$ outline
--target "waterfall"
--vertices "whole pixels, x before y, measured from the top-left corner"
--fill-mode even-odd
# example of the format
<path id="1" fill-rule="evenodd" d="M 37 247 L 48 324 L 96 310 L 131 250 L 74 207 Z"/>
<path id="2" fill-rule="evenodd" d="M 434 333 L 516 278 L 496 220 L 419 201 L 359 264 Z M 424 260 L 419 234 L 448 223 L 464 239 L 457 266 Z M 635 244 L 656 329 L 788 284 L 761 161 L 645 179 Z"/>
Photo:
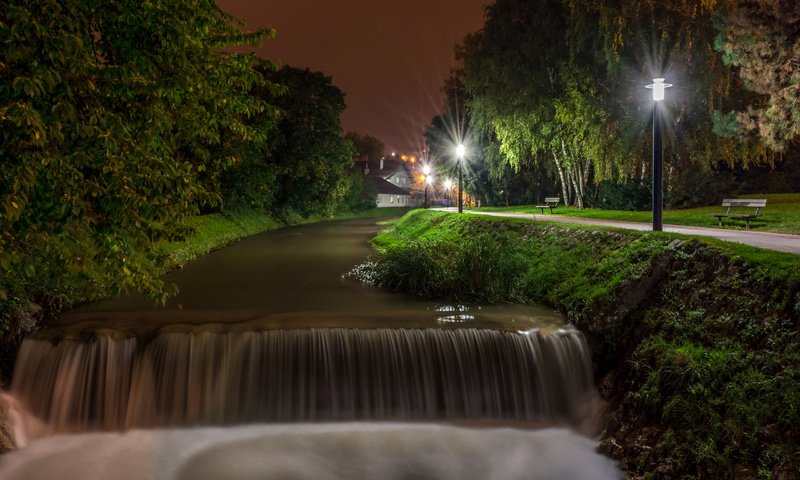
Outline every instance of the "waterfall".
<path id="1" fill-rule="evenodd" d="M 572 330 L 516 332 L 476 329 L 362 329 L 326 328 L 225 332 L 199 328 L 182 332 L 166 332 L 150 337 L 123 337 L 100 331 L 71 338 L 29 338 L 24 341 L 17 359 L 11 392 L 29 411 L 56 431 L 112 430 L 190 425 L 224 425 L 260 422 L 379 420 L 427 421 L 438 420 L 504 419 L 575 425 L 585 420 L 587 403 L 594 397 L 590 358 L 582 333 Z"/>

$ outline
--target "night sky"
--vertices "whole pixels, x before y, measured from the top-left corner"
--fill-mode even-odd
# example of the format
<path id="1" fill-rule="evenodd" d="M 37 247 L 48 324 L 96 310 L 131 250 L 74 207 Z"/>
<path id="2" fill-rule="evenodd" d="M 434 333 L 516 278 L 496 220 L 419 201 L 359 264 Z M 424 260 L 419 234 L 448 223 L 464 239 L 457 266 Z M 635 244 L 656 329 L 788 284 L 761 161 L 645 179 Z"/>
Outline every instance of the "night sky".
<path id="1" fill-rule="evenodd" d="M 453 48 L 466 34 L 482 28 L 484 7 L 490 0 L 398 0 L 389 2 L 372 0 L 216 0 L 221 8 L 246 22 L 246 28 L 250 30 L 268 26 L 277 29 L 277 38 L 265 42 L 258 51 L 260 55 L 294 67 L 318 70 L 333 78 L 333 83 L 345 92 L 347 108 L 342 118 L 344 130 L 376 136 L 386 144 L 386 151 L 411 152 L 422 147 L 422 132 L 433 116 L 440 112 L 443 100 L 440 89 L 444 79 L 454 65 Z"/>

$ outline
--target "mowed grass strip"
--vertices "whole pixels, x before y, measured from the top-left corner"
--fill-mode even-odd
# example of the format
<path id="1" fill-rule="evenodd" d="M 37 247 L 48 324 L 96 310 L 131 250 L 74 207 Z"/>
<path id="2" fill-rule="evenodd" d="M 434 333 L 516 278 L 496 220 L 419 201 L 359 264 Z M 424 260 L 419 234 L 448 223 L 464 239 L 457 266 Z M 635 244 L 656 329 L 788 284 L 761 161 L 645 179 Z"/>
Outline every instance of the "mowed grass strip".
<path id="1" fill-rule="evenodd" d="M 767 207 L 761 210 L 761 217 L 751 222 L 751 228 L 755 231 L 765 231 L 800 235 L 800 193 L 790 194 L 760 194 L 736 196 L 730 198 L 767 198 Z M 709 214 L 726 212 L 720 201 L 720 205 L 702 207 L 698 208 L 674 210 L 665 210 L 663 220 L 665 224 L 708 227 L 718 227 L 717 219 Z M 613 220 L 650 223 L 652 219 L 652 211 L 630 211 L 572 208 L 561 205 L 555 211 L 555 215 L 608 220 Z M 541 210 L 532 205 L 505 207 L 482 207 L 477 210 L 541 214 Z M 723 228 L 738 229 L 745 229 L 745 221 L 732 219 L 723 219 Z"/>

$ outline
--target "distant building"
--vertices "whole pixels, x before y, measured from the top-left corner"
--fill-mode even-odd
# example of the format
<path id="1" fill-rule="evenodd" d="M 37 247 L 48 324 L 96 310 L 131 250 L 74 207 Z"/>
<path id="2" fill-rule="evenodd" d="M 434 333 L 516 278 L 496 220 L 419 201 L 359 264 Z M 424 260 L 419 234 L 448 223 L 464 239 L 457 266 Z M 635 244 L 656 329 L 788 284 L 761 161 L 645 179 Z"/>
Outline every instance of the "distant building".
<path id="1" fill-rule="evenodd" d="M 410 192 L 391 183 L 385 179 L 378 176 L 367 176 L 367 179 L 375 185 L 378 192 L 376 207 L 406 207 L 411 205 L 411 197 Z"/>
<path id="2" fill-rule="evenodd" d="M 378 191 L 377 207 L 396 207 L 419 206 L 421 202 L 415 189 L 413 173 L 413 167 L 403 160 L 395 158 L 375 160 L 368 160 L 362 157 L 354 159 L 355 170 L 374 184 Z"/>
<path id="3" fill-rule="evenodd" d="M 389 159 L 369 160 L 355 159 L 355 166 L 359 172 L 367 177 L 379 177 L 398 187 L 409 190 L 413 183 L 411 168 L 407 163 L 401 160 Z"/>

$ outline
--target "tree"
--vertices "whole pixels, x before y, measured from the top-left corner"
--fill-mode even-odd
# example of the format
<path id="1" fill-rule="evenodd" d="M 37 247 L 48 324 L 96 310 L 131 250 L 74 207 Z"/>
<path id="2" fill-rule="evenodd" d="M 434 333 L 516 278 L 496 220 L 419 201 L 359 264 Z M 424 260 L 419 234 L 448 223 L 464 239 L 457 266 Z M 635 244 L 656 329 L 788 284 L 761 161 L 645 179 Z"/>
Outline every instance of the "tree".
<path id="1" fill-rule="evenodd" d="M 377 161 L 384 157 L 384 146 L 383 142 L 376 138 L 369 135 L 361 135 L 355 132 L 348 132 L 345 136 L 353 145 L 358 156 L 369 161 Z"/>
<path id="2" fill-rule="evenodd" d="M 763 96 L 751 103 L 746 110 L 722 118 L 720 129 L 729 133 L 740 131 L 758 134 L 772 150 L 783 151 L 800 137 L 800 61 L 800 4 L 793 0 L 740 0 L 733 2 L 718 24 L 719 34 L 716 45 L 726 64 L 736 66 L 747 88 Z"/>
<path id="3" fill-rule="evenodd" d="M 457 53 L 463 59 L 470 121 L 478 136 L 489 142 L 497 142 L 500 160 L 517 169 L 524 165 L 545 167 L 559 182 L 562 196 L 568 204 L 585 205 L 589 183 L 608 180 L 639 184 L 635 191 L 646 188 L 650 177 L 650 121 L 653 104 L 642 87 L 654 77 L 666 76 L 676 85 L 663 105 L 668 112 L 665 123 L 665 178 L 668 202 L 692 203 L 686 191 L 698 191 L 690 184 L 722 167 L 758 165 L 772 161 L 761 146 L 740 137 L 722 138 L 714 133 L 717 113 L 736 109 L 753 99 L 714 49 L 713 21 L 728 1 L 674 2 L 611 0 L 496 0 L 487 10 L 487 20 L 482 30 L 467 37 Z"/>
<path id="4" fill-rule="evenodd" d="M 267 73 L 266 78 L 271 82 L 285 87 L 287 93 L 270 99 L 280 110 L 280 118 L 276 130 L 267 143 L 266 150 L 270 167 L 275 172 L 277 186 L 272 209 L 283 215 L 295 213 L 305 216 L 314 214 L 329 215 L 340 207 L 349 187 L 348 173 L 355 152 L 350 141 L 344 138 L 339 117 L 345 108 L 344 95 L 323 73 L 297 69 L 287 66 L 274 73 Z"/>
<path id="5" fill-rule="evenodd" d="M 180 234 L 182 220 L 201 205 L 219 202 L 218 180 L 220 172 L 236 159 L 222 154 L 233 143 L 263 139 L 242 120 L 265 107 L 249 97 L 249 90 L 260 78 L 252 69 L 253 59 L 224 52 L 227 46 L 255 42 L 273 32 L 265 29 L 251 34 L 240 33 L 233 18 L 220 10 L 212 0 L 153 0 L 148 2 L 61 0 L 34 0 L 27 2 L 5 2 L 0 17 L 0 137 L 2 216 L 0 220 L 0 266 L 4 276 L 0 297 L 13 303 L 17 285 L 31 284 L 41 291 L 60 291 L 94 283 L 113 288 L 136 287 L 155 296 L 165 293 L 156 277 L 154 242 Z"/>
<path id="6" fill-rule="evenodd" d="M 564 200 L 582 207 L 591 167 L 604 160 L 593 140 L 602 139 L 603 119 L 602 103 L 590 101 L 598 96 L 594 92 L 592 64 L 580 62 L 581 57 L 571 53 L 567 35 L 570 25 L 567 5 L 557 0 L 540 0 L 533 2 L 514 0 L 498 0 L 487 9 L 487 20 L 481 33 L 467 37 L 459 55 L 464 59 L 465 83 L 470 96 L 467 104 L 473 125 L 483 136 L 496 138 L 503 158 L 517 170 L 524 165 L 547 165 L 559 180 Z"/>

